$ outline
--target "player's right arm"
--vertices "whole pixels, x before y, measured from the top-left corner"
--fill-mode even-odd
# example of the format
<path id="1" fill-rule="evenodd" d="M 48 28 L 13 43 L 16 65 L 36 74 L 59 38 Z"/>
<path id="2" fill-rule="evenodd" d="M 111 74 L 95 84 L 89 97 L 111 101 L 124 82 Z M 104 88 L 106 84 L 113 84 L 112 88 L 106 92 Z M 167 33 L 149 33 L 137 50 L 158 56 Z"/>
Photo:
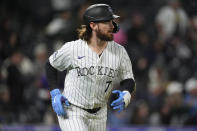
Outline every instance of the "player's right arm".
<path id="1" fill-rule="evenodd" d="M 69 103 L 65 96 L 63 96 L 57 86 L 58 80 L 57 82 L 57 77 L 58 71 L 62 71 L 69 67 L 70 64 L 69 47 L 70 49 L 69 44 L 65 44 L 64 46 L 57 51 L 52 54 L 47 61 L 45 67 L 46 71 L 46 75 L 48 82 L 50 92 L 52 103 L 53 110 L 55 111 L 57 115 L 61 116 L 65 116 L 66 114 L 63 108 L 63 104 L 69 105 Z"/>
<path id="2" fill-rule="evenodd" d="M 56 88 L 57 88 L 57 78 L 58 70 L 53 67 L 50 63 L 48 59 L 45 66 L 47 81 L 48 79 L 48 86 L 50 91 Z"/>

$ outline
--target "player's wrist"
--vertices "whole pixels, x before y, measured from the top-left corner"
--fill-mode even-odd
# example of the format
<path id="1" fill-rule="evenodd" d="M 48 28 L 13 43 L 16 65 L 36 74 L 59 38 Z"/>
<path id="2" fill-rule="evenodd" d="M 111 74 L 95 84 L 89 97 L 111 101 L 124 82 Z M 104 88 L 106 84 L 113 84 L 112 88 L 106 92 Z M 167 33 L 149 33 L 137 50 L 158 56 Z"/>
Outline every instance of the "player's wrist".
<path id="1" fill-rule="evenodd" d="M 125 90 L 122 92 L 124 93 L 123 100 L 124 98 L 125 108 L 130 104 L 131 99 L 131 95 L 129 91 Z"/>

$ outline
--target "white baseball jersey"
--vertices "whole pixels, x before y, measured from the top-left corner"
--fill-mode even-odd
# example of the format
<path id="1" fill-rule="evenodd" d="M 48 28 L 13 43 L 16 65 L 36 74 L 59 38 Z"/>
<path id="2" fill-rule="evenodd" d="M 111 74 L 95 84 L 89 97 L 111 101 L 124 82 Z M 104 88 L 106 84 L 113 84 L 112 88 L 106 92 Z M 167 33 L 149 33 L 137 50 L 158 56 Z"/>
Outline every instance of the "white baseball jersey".
<path id="1" fill-rule="evenodd" d="M 65 80 L 64 91 L 63 93 L 70 103 L 79 107 L 89 109 L 106 106 L 107 102 L 113 86 L 117 79 L 121 81 L 122 80 L 132 78 L 133 80 L 133 75 L 131 62 L 127 53 L 124 47 L 118 44 L 113 41 L 108 42 L 106 47 L 100 56 L 89 47 L 86 41 L 80 40 L 73 41 L 66 43 L 58 50 L 51 55 L 49 59 L 51 65 L 60 71 L 67 70 L 67 74 Z"/>

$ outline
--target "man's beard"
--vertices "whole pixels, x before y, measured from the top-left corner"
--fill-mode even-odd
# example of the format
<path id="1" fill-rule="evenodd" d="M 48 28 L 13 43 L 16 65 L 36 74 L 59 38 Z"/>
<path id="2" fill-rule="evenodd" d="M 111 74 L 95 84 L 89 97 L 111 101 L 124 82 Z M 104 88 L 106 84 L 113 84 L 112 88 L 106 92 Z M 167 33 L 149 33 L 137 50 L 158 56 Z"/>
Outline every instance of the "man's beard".
<path id="1" fill-rule="evenodd" d="M 102 33 L 102 32 L 99 28 L 96 33 L 97 37 L 101 40 L 104 41 L 112 41 L 113 39 L 113 35 L 110 35 Z"/>

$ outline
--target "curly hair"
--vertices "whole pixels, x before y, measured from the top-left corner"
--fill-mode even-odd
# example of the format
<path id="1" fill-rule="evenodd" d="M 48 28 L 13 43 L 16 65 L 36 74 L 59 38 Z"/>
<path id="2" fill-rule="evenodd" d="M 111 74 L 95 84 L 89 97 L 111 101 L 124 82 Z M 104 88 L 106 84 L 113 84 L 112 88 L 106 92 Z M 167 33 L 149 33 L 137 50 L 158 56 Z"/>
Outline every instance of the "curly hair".
<path id="1" fill-rule="evenodd" d="M 81 40 L 89 41 L 92 35 L 92 28 L 91 30 L 90 26 L 85 25 L 81 25 L 81 27 L 77 29 L 78 34 L 78 38 L 83 39 Z"/>

